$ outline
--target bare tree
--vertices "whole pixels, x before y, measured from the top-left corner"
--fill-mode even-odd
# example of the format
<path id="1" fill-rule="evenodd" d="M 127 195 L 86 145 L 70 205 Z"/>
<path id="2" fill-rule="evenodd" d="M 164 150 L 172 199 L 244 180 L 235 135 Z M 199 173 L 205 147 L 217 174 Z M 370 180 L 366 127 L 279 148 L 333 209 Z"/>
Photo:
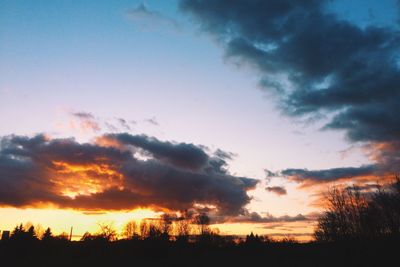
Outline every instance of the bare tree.
<path id="1" fill-rule="evenodd" d="M 201 213 L 196 216 L 194 220 L 195 224 L 197 224 L 199 228 L 199 232 L 201 236 L 208 234 L 210 231 L 209 225 L 210 221 L 210 220 L 209 216 L 205 213 Z"/>
<path id="2" fill-rule="evenodd" d="M 389 186 L 385 188 L 380 188 L 377 193 L 373 195 L 373 199 L 370 205 L 377 217 L 379 215 L 379 228 L 378 232 L 384 236 L 391 236 L 400 237 L 400 175 L 395 175 L 395 181 Z"/>
<path id="3" fill-rule="evenodd" d="M 170 214 L 164 213 L 160 218 L 160 225 L 159 225 L 162 235 L 163 238 L 167 240 L 169 240 L 172 230 L 172 224 L 174 217 L 174 216 Z"/>
<path id="4" fill-rule="evenodd" d="M 162 228 L 161 227 L 160 223 L 157 221 L 153 220 L 148 223 L 148 234 L 147 238 L 151 240 L 157 240 L 162 238 L 163 236 Z"/>
<path id="5" fill-rule="evenodd" d="M 367 207 L 367 203 L 364 197 L 354 188 L 341 188 L 335 187 L 330 190 L 327 195 L 326 198 L 328 202 L 327 209 L 323 216 L 319 217 L 317 228 L 315 232 L 315 239 L 322 241 L 336 241 L 353 239 L 362 235 L 363 230 L 362 219 Z"/>
<path id="6" fill-rule="evenodd" d="M 138 226 L 136 222 L 137 221 L 132 220 L 128 222 L 127 222 L 124 227 L 123 234 L 126 239 L 132 239 L 136 237 L 137 235 Z"/>
<path id="7" fill-rule="evenodd" d="M 175 233 L 177 237 L 177 241 L 183 242 L 187 242 L 192 231 L 192 226 L 188 218 L 184 217 L 182 217 L 175 221 Z"/>
<path id="8" fill-rule="evenodd" d="M 328 205 L 323 215 L 319 218 L 317 227 L 314 234 L 317 241 L 339 241 L 358 240 L 400 237 L 400 180 L 397 175 L 395 182 L 380 188 L 374 192 L 361 192 L 359 188 L 354 186 L 346 188 L 334 188 L 327 194 Z"/>
<path id="9" fill-rule="evenodd" d="M 149 233 L 149 226 L 146 220 L 142 220 L 140 224 L 140 235 L 141 239 L 146 239 L 148 237 Z"/>
<path id="10" fill-rule="evenodd" d="M 99 223 L 98 224 L 99 230 L 98 235 L 109 241 L 115 241 L 117 238 L 117 231 L 115 230 L 114 223 L 112 222 L 101 222 Z"/>

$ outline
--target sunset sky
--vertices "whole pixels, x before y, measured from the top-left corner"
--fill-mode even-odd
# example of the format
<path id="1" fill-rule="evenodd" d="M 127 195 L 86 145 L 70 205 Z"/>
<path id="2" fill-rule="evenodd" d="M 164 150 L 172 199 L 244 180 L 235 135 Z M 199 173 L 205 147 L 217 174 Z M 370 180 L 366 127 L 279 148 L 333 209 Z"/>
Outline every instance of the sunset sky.
<path id="1" fill-rule="evenodd" d="M 155 218 L 163 212 L 208 211 L 213 223 L 224 234 L 245 234 L 252 232 L 276 236 L 289 235 L 309 239 L 322 206 L 323 194 L 331 185 L 355 184 L 365 189 L 386 181 L 400 169 L 400 2 L 396 0 L 248 0 L 241 0 L 55 1 L 2 0 L 0 7 L 0 230 L 11 230 L 16 224 L 30 222 L 52 227 L 56 233 L 67 232 L 73 225 L 76 236 L 96 229 L 96 223 L 112 221 L 119 230 L 130 219 Z"/>

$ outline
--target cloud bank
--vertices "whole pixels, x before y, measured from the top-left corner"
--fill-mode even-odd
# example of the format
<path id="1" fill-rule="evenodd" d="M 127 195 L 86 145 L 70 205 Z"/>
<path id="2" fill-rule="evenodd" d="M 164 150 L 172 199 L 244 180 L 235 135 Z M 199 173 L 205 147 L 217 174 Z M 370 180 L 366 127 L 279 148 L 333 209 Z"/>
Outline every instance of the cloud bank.
<path id="1" fill-rule="evenodd" d="M 223 158 L 208 155 L 201 147 L 191 144 L 159 141 L 151 136 L 123 134 L 107 134 L 100 136 L 93 143 L 79 143 L 73 139 L 52 139 L 41 134 L 32 137 L 12 135 L 0 138 L 0 206 L 26 207 L 31 206 L 52 205 L 62 208 L 70 208 L 84 210 L 125 210 L 143 207 L 164 210 L 181 211 L 198 207 L 207 207 L 216 213 L 226 215 L 237 215 L 245 212 L 244 206 L 251 201 L 246 191 L 254 189 L 259 180 L 250 178 L 233 176 L 228 173 L 224 167 L 226 163 Z M 137 153 L 146 153 L 146 159 L 141 158 Z"/>

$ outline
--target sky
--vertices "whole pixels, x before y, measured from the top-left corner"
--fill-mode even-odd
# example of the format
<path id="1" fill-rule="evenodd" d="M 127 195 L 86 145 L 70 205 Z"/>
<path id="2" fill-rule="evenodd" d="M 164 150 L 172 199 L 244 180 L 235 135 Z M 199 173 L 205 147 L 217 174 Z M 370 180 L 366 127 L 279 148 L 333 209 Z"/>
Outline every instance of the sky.
<path id="1" fill-rule="evenodd" d="M 32 1 L 0 1 L 0 230 L 11 229 L 18 223 L 28 221 L 51 227 L 60 233 L 73 227 L 78 235 L 88 230 L 95 231 L 97 222 L 113 221 L 119 229 L 129 220 L 158 216 L 161 212 L 208 211 L 214 225 L 224 234 L 246 234 L 251 231 L 262 234 L 310 237 L 321 206 L 322 193 L 330 186 L 340 184 L 368 185 L 385 182 L 399 170 L 400 102 L 399 2 L 395 0 L 276 1 L 181 0 L 161 1 Z"/>

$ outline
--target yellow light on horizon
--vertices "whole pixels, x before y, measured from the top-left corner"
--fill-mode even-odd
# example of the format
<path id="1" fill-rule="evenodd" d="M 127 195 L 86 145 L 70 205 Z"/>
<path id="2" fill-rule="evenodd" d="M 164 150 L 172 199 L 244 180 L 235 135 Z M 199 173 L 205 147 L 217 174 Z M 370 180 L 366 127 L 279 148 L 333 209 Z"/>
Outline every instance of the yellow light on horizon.
<path id="1" fill-rule="evenodd" d="M 73 236 L 81 236 L 86 232 L 94 233 L 98 231 L 98 223 L 111 223 L 116 229 L 119 234 L 122 233 L 124 225 L 129 221 L 133 220 L 139 223 L 142 220 L 148 218 L 155 218 L 160 216 L 161 212 L 157 212 L 150 209 L 136 209 L 128 211 L 88 211 L 88 212 L 69 209 L 65 209 L 45 208 L 41 209 L 29 208 L 24 209 L 20 208 L 0 208 L 0 230 L 12 230 L 16 225 L 30 223 L 36 225 L 40 224 L 44 228 L 50 227 L 55 235 L 63 233 L 69 233 L 72 226 L 73 228 Z"/>

